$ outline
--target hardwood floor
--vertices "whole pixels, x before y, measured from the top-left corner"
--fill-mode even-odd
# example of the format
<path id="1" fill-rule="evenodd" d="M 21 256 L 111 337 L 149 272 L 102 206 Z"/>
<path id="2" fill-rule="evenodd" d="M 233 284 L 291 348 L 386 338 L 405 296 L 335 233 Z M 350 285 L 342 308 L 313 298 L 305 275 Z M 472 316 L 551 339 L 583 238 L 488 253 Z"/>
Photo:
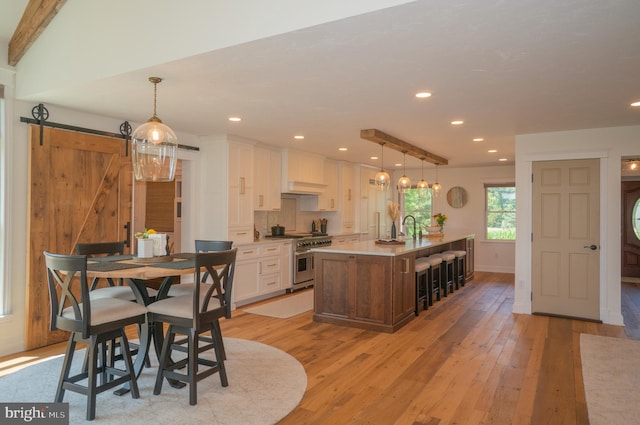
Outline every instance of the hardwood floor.
<path id="1" fill-rule="evenodd" d="M 288 319 L 277 319 L 236 311 L 232 319 L 221 322 L 224 336 L 255 340 L 277 347 L 293 355 L 304 365 L 308 378 L 307 391 L 298 407 L 279 423 L 284 425 L 315 424 L 405 424 L 428 425 L 463 424 L 588 424 L 579 353 L 579 334 L 586 333 L 624 338 L 640 339 L 640 285 L 623 284 L 622 308 L 627 326 L 623 327 L 559 318 L 512 314 L 513 294 L 513 275 L 476 272 L 476 279 L 418 316 L 393 335 L 313 322 L 311 312 Z M 27 364 L 35 359 L 19 360 L 23 356 L 45 357 L 63 352 L 63 345 L 58 345 L 0 358 L 0 375 L 10 370 L 12 362 Z"/>

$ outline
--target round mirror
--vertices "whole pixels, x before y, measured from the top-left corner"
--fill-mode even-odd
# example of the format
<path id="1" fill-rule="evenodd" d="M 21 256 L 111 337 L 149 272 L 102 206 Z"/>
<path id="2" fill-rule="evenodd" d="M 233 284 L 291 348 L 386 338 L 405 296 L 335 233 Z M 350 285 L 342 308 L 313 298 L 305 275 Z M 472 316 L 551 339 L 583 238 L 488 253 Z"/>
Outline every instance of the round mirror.
<path id="1" fill-rule="evenodd" d="M 467 193 L 465 189 L 461 187 L 456 186 L 451 188 L 447 193 L 447 201 L 450 206 L 454 208 L 460 208 L 464 206 L 467 202 Z"/>

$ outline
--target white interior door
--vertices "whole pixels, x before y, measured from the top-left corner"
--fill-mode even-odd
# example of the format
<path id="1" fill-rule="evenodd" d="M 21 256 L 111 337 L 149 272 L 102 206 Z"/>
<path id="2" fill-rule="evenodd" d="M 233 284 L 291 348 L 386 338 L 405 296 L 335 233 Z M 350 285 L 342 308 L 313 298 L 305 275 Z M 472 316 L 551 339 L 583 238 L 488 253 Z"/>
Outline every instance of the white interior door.
<path id="1" fill-rule="evenodd" d="M 532 312 L 544 314 L 599 320 L 599 215 L 599 162 L 596 158 L 586 160 L 542 161 L 533 163 L 532 260 Z"/>

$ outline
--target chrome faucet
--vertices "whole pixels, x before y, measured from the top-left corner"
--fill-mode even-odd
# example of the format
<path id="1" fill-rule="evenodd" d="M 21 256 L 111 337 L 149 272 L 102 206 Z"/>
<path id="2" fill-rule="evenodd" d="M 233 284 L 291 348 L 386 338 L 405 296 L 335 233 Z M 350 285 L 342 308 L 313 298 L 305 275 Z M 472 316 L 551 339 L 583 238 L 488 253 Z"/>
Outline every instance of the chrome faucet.
<path id="1" fill-rule="evenodd" d="M 413 220 L 413 239 L 416 239 L 417 235 L 416 234 L 416 221 L 414 216 L 410 215 L 406 215 L 403 220 L 402 223 L 403 227 L 404 226 L 407 219 L 410 218 Z"/>

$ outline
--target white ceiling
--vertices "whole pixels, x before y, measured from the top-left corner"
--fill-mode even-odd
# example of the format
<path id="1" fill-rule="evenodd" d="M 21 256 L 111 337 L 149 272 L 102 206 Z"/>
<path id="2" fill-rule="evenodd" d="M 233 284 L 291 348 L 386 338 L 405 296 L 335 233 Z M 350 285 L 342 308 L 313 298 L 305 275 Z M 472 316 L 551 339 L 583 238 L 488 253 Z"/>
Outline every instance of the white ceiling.
<path id="1" fill-rule="evenodd" d="M 49 103 L 143 123 L 152 113 L 152 88 L 145 78 L 154 75 L 167 78 L 158 88 L 158 116 L 176 131 L 199 135 L 232 134 L 278 146 L 295 147 L 354 162 L 379 165 L 369 157 L 380 153 L 380 147 L 359 138 L 360 129 L 376 128 L 449 159 L 450 167 L 496 165 L 501 157 L 513 164 L 515 134 L 617 126 L 640 125 L 640 108 L 630 108 L 629 104 L 640 99 L 640 1 L 634 0 L 467 0 L 422 0 L 293 31 L 122 74 L 39 93 L 37 98 L 25 100 Z M 9 38 L 28 0 L 1 0 L 0 37 Z M 402 159 L 400 154 L 385 151 L 385 168 Z M 433 92 L 431 99 L 417 100 L 413 95 L 422 88 Z M 407 168 L 420 168 L 420 160 L 407 157 Z M 234 114 L 244 117 L 242 123 L 230 124 L 227 117 Z M 448 123 L 454 119 L 464 119 L 465 125 L 455 128 Z M 292 139 L 298 133 L 306 135 L 303 142 Z M 484 137 L 484 142 L 472 142 L 474 137 Z M 487 154 L 487 149 L 497 149 L 499 153 Z M 337 152 L 344 145 L 348 152 Z"/>

